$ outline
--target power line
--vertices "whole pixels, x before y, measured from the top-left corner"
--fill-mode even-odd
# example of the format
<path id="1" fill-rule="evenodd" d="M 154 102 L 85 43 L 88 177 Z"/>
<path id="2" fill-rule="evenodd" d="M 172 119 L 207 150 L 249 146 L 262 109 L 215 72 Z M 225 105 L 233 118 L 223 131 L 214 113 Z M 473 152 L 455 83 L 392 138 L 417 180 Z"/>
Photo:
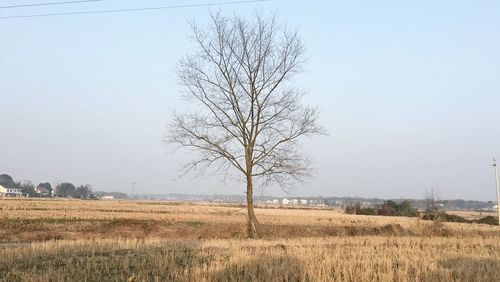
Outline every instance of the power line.
<path id="1" fill-rule="evenodd" d="M 45 6 L 56 5 L 73 4 L 89 2 L 94 2 L 103 1 L 105 0 L 80 0 L 78 1 L 70 1 L 58 2 L 38 3 L 26 4 L 18 5 L 0 6 L 0 9 L 21 8 L 30 7 Z"/>
<path id="2" fill-rule="evenodd" d="M 163 6 L 151 7 L 135 8 L 121 9 L 105 10 L 85 11 L 67 12 L 55 13 L 39 14 L 23 15 L 5 16 L 1 16 L 0 19 L 28 18 L 41 17 L 59 16 L 72 15 L 93 14 L 104 13 L 118 13 L 123 12 L 144 11 L 158 10 L 173 9 L 182 8 L 205 7 L 227 5 L 244 4 L 262 2 L 267 2 L 272 0 L 249 0 L 247 1 L 239 1 L 221 2 L 217 2 L 201 4 L 193 4 L 177 5 Z"/>

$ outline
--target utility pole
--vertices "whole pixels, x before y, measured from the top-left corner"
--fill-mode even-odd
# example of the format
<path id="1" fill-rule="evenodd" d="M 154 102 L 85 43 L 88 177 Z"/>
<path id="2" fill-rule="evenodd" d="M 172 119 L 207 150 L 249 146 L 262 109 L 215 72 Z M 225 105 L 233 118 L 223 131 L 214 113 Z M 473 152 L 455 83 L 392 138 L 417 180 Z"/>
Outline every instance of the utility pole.
<path id="1" fill-rule="evenodd" d="M 496 192 L 497 200 L 497 209 L 499 217 L 498 222 L 499 220 L 499 227 L 500 225 L 500 198 L 499 183 L 498 174 L 498 170 L 497 166 L 496 161 L 497 160 L 493 159 L 493 163 L 492 166 L 494 167 L 495 173 Z"/>
<path id="2" fill-rule="evenodd" d="M 133 182 L 132 183 L 132 202 L 134 199 L 134 192 L 135 184 L 137 183 Z"/>

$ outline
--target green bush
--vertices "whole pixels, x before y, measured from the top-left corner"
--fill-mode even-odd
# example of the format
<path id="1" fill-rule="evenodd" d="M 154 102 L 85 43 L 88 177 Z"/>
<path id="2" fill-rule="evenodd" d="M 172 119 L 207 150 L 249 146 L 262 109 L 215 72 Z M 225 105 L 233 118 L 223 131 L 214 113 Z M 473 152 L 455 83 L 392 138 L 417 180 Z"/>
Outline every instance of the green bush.
<path id="1" fill-rule="evenodd" d="M 430 220 L 434 221 L 438 220 L 446 222 L 468 223 L 472 222 L 460 216 L 451 214 L 447 214 L 446 212 L 442 211 L 431 210 L 427 210 L 422 218 L 424 220 Z"/>
<path id="2" fill-rule="evenodd" d="M 472 222 L 462 217 L 461 216 L 444 213 L 443 220 L 447 222 L 452 222 L 465 223 L 469 223 Z"/>
<path id="3" fill-rule="evenodd" d="M 356 205 L 349 205 L 345 207 L 345 213 L 348 214 L 356 214 L 356 212 L 359 208 L 360 210 L 360 205 L 358 204 Z"/>
<path id="4" fill-rule="evenodd" d="M 399 204 L 390 200 L 385 202 L 377 208 L 361 208 L 360 204 L 346 206 L 345 211 L 347 214 L 370 215 L 393 216 L 398 216 L 415 217 L 418 215 L 418 211 L 412 207 L 410 201 L 404 201 Z"/>
<path id="5" fill-rule="evenodd" d="M 495 217 L 491 216 L 488 216 L 484 217 L 474 221 L 476 223 L 483 224 L 494 225 L 498 225 L 498 219 Z"/>
<path id="6" fill-rule="evenodd" d="M 356 214 L 361 215 L 378 215 L 377 210 L 373 208 L 361 208 L 356 211 Z"/>
<path id="7" fill-rule="evenodd" d="M 345 207 L 345 213 L 348 214 L 367 215 L 377 215 L 377 210 L 373 208 L 361 208 L 361 205 L 358 203 L 354 205 L 349 205 Z"/>

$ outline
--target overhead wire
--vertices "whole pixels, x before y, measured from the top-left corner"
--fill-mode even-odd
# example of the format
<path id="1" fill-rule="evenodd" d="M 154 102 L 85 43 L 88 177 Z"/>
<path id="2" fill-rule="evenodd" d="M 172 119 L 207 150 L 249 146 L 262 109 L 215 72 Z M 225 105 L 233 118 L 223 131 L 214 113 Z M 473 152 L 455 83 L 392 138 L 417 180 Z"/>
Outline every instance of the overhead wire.
<path id="1" fill-rule="evenodd" d="M 56 2 L 36 3 L 26 4 L 12 5 L 4 6 L 0 6 L 0 9 L 22 8 L 31 7 L 46 6 L 57 5 L 76 4 L 90 2 L 94 2 L 105 1 L 103 0 L 80 0 L 76 1 L 70 1 Z"/>
<path id="2" fill-rule="evenodd" d="M 215 2 L 208 3 L 192 4 L 171 5 L 167 6 L 146 7 L 138 8 L 115 9 L 103 10 L 85 11 L 63 12 L 54 13 L 38 14 L 19 15 L 9 16 L 0 16 L 0 20 L 3 19 L 28 18 L 56 16 L 77 15 L 89 14 L 110 13 L 118 13 L 127 12 L 142 11 L 163 10 L 168 9 L 187 8 L 200 7 L 221 6 L 226 5 L 245 4 L 261 2 L 267 2 L 272 0 L 248 0 L 244 1 Z"/>

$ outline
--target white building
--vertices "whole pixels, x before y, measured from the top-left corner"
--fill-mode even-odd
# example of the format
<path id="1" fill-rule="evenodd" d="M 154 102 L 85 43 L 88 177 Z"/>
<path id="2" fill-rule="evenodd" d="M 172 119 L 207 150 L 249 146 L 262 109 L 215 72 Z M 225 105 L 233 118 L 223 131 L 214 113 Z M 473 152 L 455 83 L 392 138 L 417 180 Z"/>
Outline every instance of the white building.
<path id="1" fill-rule="evenodd" d="M 298 205 L 299 201 L 298 199 L 292 199 L 291 202 L 292 205 Z"/>
<path id="2" fill-rule="evenodd" d="M 22 189 L 20 188 L 6 188 L 2 186 L 0 186 L 0 196 L 5 197 L 5 196 L 18 197 L 22 197 Z"/>
<path id="3" fill-rule="evenodd" d="M 277 199 L 273 199 L 272 203 L 275 204 L 279 204 L 279 200 Z"/>
<path id="4" fill-rule="evenodd" d="M 18 197 L 22 197 L 23 195 L 22 190 L 24 189 L 18 188 L 7 188 L 7 195 Z"/>
<path id="5" fill-rule="evenodd" d="M 304 199 L 301 199 L 300 202 L 301 205 L 307 205 L 308 203 L 308 201 Z"/>
<path id="6" fill-rule="evenodd" d="M 38 186 L 40 187 L 36 187 L 35 190 L 36 193 L 40 194 L 40 196 L 45 196 L 43 197 L 51 196 L 50 194 L 50 190 L 46 189 L 48 188 L 42 187 Z"/>
<path id="7" fill-rule="evenodd" d="M 286 199 L 285 197 L 282 201 L 283 206 L 284 205 L 288 205 L 290 202 L 290 200 Z"/>

